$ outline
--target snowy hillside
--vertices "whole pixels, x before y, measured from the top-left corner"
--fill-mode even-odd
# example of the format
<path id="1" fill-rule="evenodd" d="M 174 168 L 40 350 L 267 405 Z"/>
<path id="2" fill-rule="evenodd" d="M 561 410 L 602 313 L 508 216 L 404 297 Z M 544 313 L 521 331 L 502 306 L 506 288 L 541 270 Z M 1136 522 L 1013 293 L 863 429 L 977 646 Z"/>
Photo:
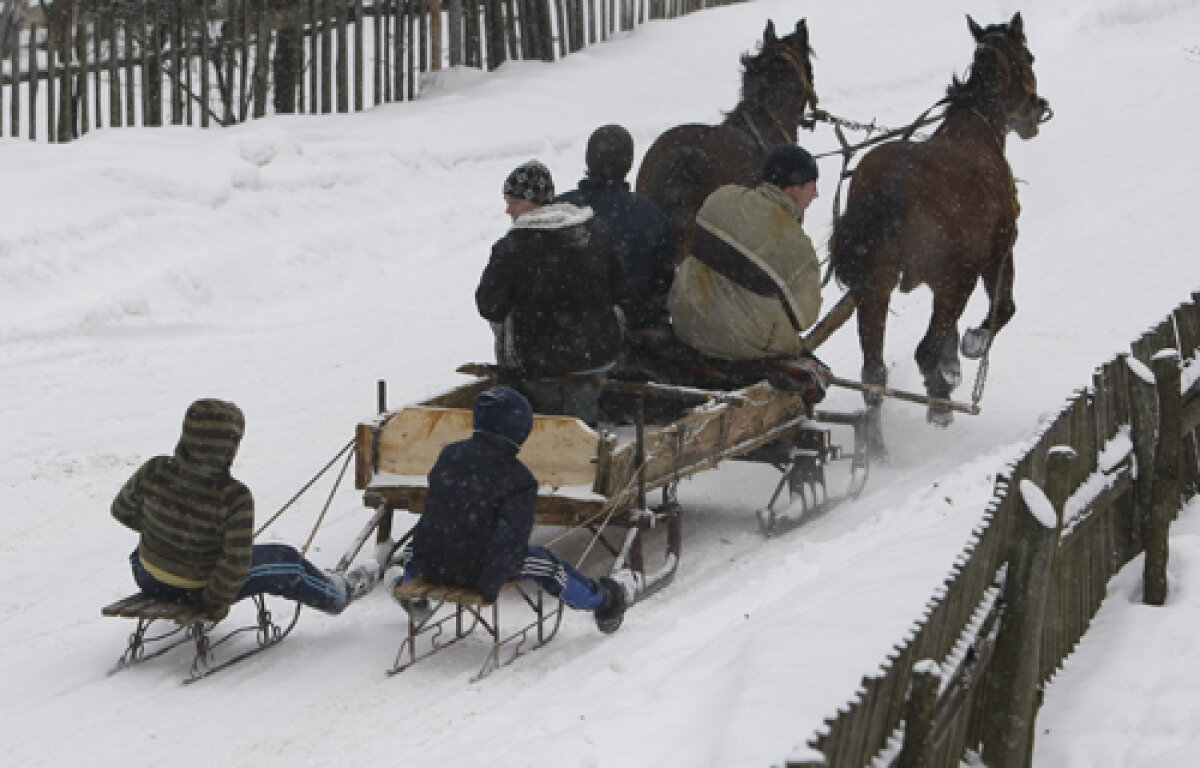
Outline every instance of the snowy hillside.
<path id="1" fill-rule="evenodd" d="M 875 3 L 862 0 L 762 0 L 656 23 L 553 64 L 509 62 L 494 74 L 451 71 L 421 100 L 348 116 L 272 118 L 224 130 L 105 130 L 63 147 L 0 139 L 0 585 L 0 740 L 6 766 L 621 766 L 764 766 L 780 762 L 827 718 L 907 630 L 981 516 L 997 472 L 1023 449 L 1074 388 L 1200 285 L 1195 252 L 1200 5 L 1196 0 L 1045 0 L 1022 7 L 992 0 Z M 472 686 L 481 651 L 450 652 L 389 680 L 404 618 L 382 589 L 335 619 L 307 611 L 286 643 L 251 662 L 185 689 L 186 658 L 175 655 L 108 677 L 133 623 L 99 618 L 99 607 L 133 591 L 126 558 L 136 540 L 107 514 L 114 493 L 145 458 L 172 450 L 186 404 L 206 395 L 236 401 L 247 414 L 247 432 L 234 472 L 254 490 L 260 522 L 274 512 L 374 414 L 376 380 L 387 380 L 393 406 L 459 384 L 458 363 L 491 359 L 491 333 L 475 312 L 472 295 L 492 242 L 507 230 L 499 184 L 512 166 L 537 156 L 565 191 L 582 175 L 585 140 L 595 126 L 616 121 L 631 129 L 641 153 L 661 130 L 684 121 L 715 121 L 737 102 L 738 56 L 755 46 L 769 17 L 784 29 L 807 17 L 822 107 L 850 119 L 902 126 L 928 108 L 972 59 L 965 12 L 986 25 L 1021 10 L 1040 84 L 1056 115 L 1035 140 L 1007 145 L 1023 207 L 1016 256 L 1018 314 L 996 341 L 981 414 L 936 431 L 918 406 L 890 405 L 885 417 L 893 462 L 874 471 L 861 499 L 780 538 L 763 540 L 753 514 L 773 489 L 769 468 L 731 464 L 683 484 L 684 554 L 675 583 L 631 610 L 617 635 L 600 636 L 589 616 L 569 615 L 554 644 Z M 1179 525 L 1173 605 L 1150 618 L 1127 600 L 1136 589 L 1123 573 L 1114 601 L 1050 695 L 1039 726 L 1039 766 L 1181 766 L 1200 744 L 1200 663 L 1194 649 L 1200 570 L 1194 508 Z M 921 389 L 911 354 L 929 316 L 927 291 L 896 299 L 886 348 L 894 387 Z M 356 492 L 342 487 L 309 556 L 332 567 L 368 515 Z M 326 490 L 284 515 L 263 537 L 303 544 Z M 828 158 L 807 226 L 817 242 L 827 239 L 838 161 Z M 853 329 L 845 327 L 820 352 L 838 374 L 856 378 L 860 361 Z M 814 152 L 837 146 L 825 126 L 800 138 Z M 839 390 L 828 407 L 857 408 L 858 396 Z M 978 295 L 965 314 L 974 325 L 987 310 Z M 1152 725 L 1157 700 L 1173 717 Z"/>

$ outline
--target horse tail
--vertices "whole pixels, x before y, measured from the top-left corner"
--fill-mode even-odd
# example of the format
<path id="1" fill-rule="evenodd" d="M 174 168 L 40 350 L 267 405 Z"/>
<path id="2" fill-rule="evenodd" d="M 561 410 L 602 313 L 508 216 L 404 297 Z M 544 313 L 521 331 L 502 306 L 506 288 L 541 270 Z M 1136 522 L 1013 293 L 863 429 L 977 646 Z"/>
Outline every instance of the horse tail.
<path id="1" fill-rule="evenodd" d="M 889 181 L 850 201 L 845 212 L 835 223 L 829 246 L 830 254 L 830 267 L 839 284 L 855 293 L 861 292 L 882 265 L 877 261 L 881 256 L 881 245 L 897 236 L 906 211 L 906 198 L 900 185 Z"/>

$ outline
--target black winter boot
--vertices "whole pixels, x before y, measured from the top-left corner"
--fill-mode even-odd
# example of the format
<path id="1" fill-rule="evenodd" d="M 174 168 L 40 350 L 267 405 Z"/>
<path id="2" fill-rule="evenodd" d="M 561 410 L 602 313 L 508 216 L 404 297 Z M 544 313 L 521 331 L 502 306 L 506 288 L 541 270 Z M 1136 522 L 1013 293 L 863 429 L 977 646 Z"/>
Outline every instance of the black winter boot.
<path id="1" fill-rule="evenodd" d="M 605 602 L 593 612 L 599 631 L 606 634 L 615 632 L 621 625 L 626 607 L 626 601 L 624 592 L 619 584 L 610 578 L 605 577 L 598 580 L 605 593 Z"/>

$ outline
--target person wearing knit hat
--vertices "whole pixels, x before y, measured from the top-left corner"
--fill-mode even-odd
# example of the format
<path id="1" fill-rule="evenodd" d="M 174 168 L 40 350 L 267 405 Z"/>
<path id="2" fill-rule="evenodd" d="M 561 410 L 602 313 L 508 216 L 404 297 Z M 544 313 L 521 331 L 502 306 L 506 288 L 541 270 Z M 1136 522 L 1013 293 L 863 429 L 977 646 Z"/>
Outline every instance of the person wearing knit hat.
<path id="1" fill-rule="evenodd" d="M 476 290 L 476 303 L 480 316 L 491 323 L 496 341 L 496 359 L 507 381 L 514 382 L 539 413 L 573 415 L 595 426 L 602 383 L 620 351 L 624 331 L 621 309 L 629 293 L 613 235 L 591 208 L 554 200 L 554 182 L 547 167 L 534 159 L 513 169 L 501 186 L 507 214 L 513 221 L 511 229 L 495 243 Z"/>
<path id="2" fill-rule="evenodd" d="M 537 205 L 544 205 L 552 202 L 554 198 L 554 185 L 550 171 L 545 165 L 536 160 L 530 160 L 515 168 L 506 178 L 503 185 L 503 194 L 507 197 L 518 198 Z"/>
<path id="3" fill-rule="evenodd" d="M 533 411 L 527 399 L 509 387 L 497 386 L 478 394 L 473 406 L 473 435 L 443 448 L 428 476 L 426 503 L 409 541 L 392 562 L 385 580 L 393 587 L 419 577 L 436 584 L 478 589 L 486 605 L 495 602 L 503 585 L 511 581 L 530 580 L 574 608 L 593 612 L 599 630 L 608 634 L 620 627 L 628 596 L 618 583 L 610 578 L 592 579 L 582 574 L 561 555 L 548 547 L 529 545 L 538 493 L 538 481 L 517 455 L 533 429 Z M 399 600 L 418 625 L 428 618 L 430 609 L 426 602 Z"/>
<path id="4" fill-rule="evenodd" d="M 675 335 L 700 353 L 725 361 L 744 361 L 747 370 L 761 370 L 773 386 L 803 392 L 811 404 L 820 401 L 833 374 L 805 348 L 801 334 L 818 320 L 821 306 L 821 278 L 816 252 L 802 225 L 804 212 L 817 197 L 817 163 L 807 151 L 793 143 L 773 147 L 761 166 L 762 183 L 753 188 L 727 184 L 710 194 L 698 212 L 689 254 L 679 266 L 668 300 Z"/>
<path id="5" fill-rule="evenodd" d="M 613 235 L 629 286 L 629 298 L 622 306 L 627 331 L 634 335 L 645 330 L 666 327 L 669 323 L 666 300 L 674 274 L 673 237 L 668 219 L 661 209 L 647 198 L 634 193 L 625 179 L 632 166 L 634 150 L 633 138 L 623 126 L 610 124 L 596 129 L 589 138 L 586 149 L 586 177 L 580 180 L 577 189 L 561 194 L 558 200 L 588 207 L 606 224 Z"/>
<path id="6" fill-rule="evenodd" d="M 289 599 L 329 614 L 339 614 L 349 602 L 369 592 L 380 576 L 379 564 L 362 565 L 345 574 L 321 571 L 292 546 L 276 543 L 254 545 L 254 500 L 248 488 L 229 473 L 244 432 L 244 415 L 236 404 L 211 398 L 194 401 L 185 413 L 181 436 L 172 456 L 161 455 L 147 461 L 125 484 L 112 504 L 111 513 L 119 523 L 139 533 L 139 543 L 130 558 L 134 579 L 143 593 L 154 598 L 197 603 L 216 621 L 224 617 L 232 604 L 244 598 L 265 593 Z"/>

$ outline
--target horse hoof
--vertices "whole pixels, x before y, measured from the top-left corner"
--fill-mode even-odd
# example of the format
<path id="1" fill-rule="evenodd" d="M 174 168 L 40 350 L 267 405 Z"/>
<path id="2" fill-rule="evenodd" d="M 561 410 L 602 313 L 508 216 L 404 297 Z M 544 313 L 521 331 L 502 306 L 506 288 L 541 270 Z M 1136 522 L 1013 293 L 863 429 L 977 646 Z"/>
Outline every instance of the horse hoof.
<path id="1" fill-rule="evenodd" d="M 987 348 L 990 338 L 990 332 L 985 329 L 970 329 L 962 336 L 961 347 L 961 353 L 968 358 L 974 360 L 981 358 Z"/>
<path id="2" fill-rule="evenodd" d="M 953 413 L 950 409 L 931 406 L 927 412 L 927 422 L 938 427 L 945 428 L 949 427 L 953 421 Z"/>
<path id="3" fill-rule="evenodd" d="M 939 366 L 939 374 L 946 387 L 951 391 L 955 389 L 961 384 L 962 378 L 962 371 L 961 366 L 957 360 L 950 363 L 941 363 Z"/>

